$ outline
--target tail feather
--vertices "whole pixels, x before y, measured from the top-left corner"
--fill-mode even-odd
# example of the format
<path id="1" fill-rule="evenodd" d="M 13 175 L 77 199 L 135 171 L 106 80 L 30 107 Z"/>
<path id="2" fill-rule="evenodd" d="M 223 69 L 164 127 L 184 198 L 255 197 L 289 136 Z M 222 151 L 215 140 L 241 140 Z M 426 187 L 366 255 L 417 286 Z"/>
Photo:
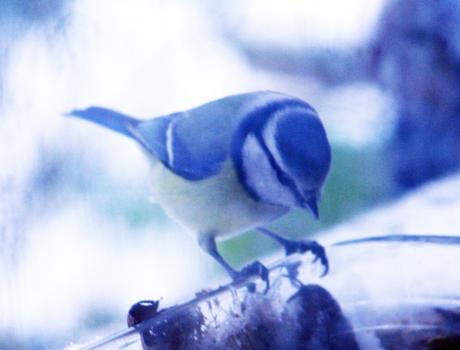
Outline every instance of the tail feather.
<path id="1" fill-rule="evenodd" d="M 70 112 L 63 115 L 81 118 L 98 124 L 122 134 L 131 138 L 135 138 L 132 132 L 137 126 L 139 124 L 139 120 L 115 111 L 108 109 L 100 107 L 90 107 L 83 110 L 73 110 Z"/>

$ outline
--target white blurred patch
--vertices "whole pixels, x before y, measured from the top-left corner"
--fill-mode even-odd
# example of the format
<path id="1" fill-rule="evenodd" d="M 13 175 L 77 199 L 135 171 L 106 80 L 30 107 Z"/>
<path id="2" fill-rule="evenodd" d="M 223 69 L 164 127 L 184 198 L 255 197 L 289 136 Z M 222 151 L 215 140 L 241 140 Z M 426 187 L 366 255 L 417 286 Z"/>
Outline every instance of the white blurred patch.
<path id="1" fill-rule="evenodd" d="M 165 297 L 170 304 L 178 295 L 178 291 L 196 289 L 201 281 L 199 272 L 203 254 L 194 241 L 181 238 L 181 232 L 159 233 L 152 229 L 147 232 L 132 232 L 126 227 L 114 227 L 110 223 L 98 220 L 86 209 L 79 205 L 58 211 L 51 218 L 38 220 L 30 232 L 30 238 L 21 254 L 23 259 L 15 274 L 14 298 L 8 296 L 8 290 L 0 289 L 0 299 L 6 303 L 1 306 L 3 314 L 7 313 L 7 324 L 0 324 L 0 328 L 11 327 L 19 334 L 47 334 L 51 332 L 67 332 L 78 327 L 79 322 L 92 310 L 116 310 L 121 316 L 138 300 Z M 4 286 L 3 277 L 0 282 Z"/>
<path id="2" fill-rule="evenodd" d="M 330 229 L 322 233 L 322 240 L 327 242 L 385 234 L 412 234 L 449 235 L 460 236 L 460 196 L 460 173 L 456 173 L 439 180 L 434 180 L 394 201 L 371 211 L 357 216 L 343 224 Z"/>
<path id="3" fill-rule="evenodd" d="M 225 95 L 247 90 L 252 83 L 246 66 L 235 52 L 224 44 L 223 39 L 214 34 L 207 18 L 197 5 L 181 0 L 167 2 L 139 0 L 129 5 L 104 0 L 96 2 L 85 0 L 75 2 L 75 8 L 64 31 L 50 35 L 49 28 L 40 28 L 28 32 L 10 48 L 5 65 L 4 85 L 5 93 L 2 114 L 7 118 L 17 119 L 17 138 L 25 142 L 20 149 L 29 148 L 44 138 L 66 136 L 64 142 L 69 141 L 68 136 L 83 149 L 87 149 L 114 177 L 130 181 L 145 171 L 145 161 L 132 142 L 81 121 L 71 120 L 60 116 L 70 109 L 98 105 L 120 110 L 128 114 L 145 118 L 188 108 Z M 20 136 L 27 129 L 27 135 Z M 123 171 L 119 170 L 123 161 Z"/>
<path id="4" fill-rule="evenodd" d="M 361 147 L 371 144 L 381 144 L 388 139 L 395 117 L 394 113 L 389 107 L 388 97 L 377 87 L 371 84 L 360 83 L 356 83 L 339 87 L 326 91 L 315 107 L 324 123 L 329 137 L 335 142 L 343 143 L 350 146 Z"/>
<path id="5" fill-rule="evenodd" d="M 366 41 L 375 24 L 386 0 L 351 0 L 347 1 L 337 0 L 291 0 L 287 2 L 282 0 L 254 0 L 250 1 L 240 0 L 238 1 L 228 1 L 227 5 L 230 18 L 235 24 L 234 30 L 238 31 L 242 37 L 250 40 L 266 42 L 277 45 L 299 47 L 319 45 L 323 46 L 358 45 Z M 269 33 L 266 28 L 270 28 Z"/>

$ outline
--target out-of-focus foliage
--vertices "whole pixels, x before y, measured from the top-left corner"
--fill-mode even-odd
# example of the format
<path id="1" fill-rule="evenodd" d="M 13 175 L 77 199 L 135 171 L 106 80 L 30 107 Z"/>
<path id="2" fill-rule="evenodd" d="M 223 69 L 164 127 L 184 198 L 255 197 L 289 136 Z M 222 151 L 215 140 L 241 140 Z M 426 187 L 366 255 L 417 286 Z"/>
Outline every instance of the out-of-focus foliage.
<path id="1" fill-rule="evenodd" d="M 391 161 L 391 168 L 396 184 L 402 189 L 408 189 L 427 181 L 458 169 L 460 164 L 460 2 L 450 0 L 428 1 L 406 0 L 392 0 L 388 5 L 381 19 L 380 26 L 371 46 L 373 57 L 373 64 L 377 72 L 379 81 L 390 91 L 394 99 L 397 118 L 394 134 L 388 146 L 387 154 Z"/>

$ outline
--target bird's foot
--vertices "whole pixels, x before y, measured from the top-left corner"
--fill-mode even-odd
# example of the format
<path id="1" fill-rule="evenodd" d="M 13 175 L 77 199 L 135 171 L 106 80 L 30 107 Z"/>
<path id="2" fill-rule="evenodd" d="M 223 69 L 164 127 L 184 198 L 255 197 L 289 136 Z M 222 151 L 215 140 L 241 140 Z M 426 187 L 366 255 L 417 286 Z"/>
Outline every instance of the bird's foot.
<path id="1" fill-rule="evenodd" d="M 302 254 L 309 251 L 315 256 L 313 263 L 319 259 L 324 268 L 323 272 L 321 275 L 321 277 L 325 276 L 329 270 L 329 264 L 327 256 L 324 247 L 317 243 L 316 241 L 308 240 L 297 241 L 293 240 L 290 240 L 283 243 L 285 249 L 286 255 L 290 255 L 296 253 L 300 253 Z"/>
<path id="2" fill-rule="evenodd" d="M 296 253 L 304 253 L 309 251 L 315 256 L 314 263 L 319 259 L 321 263 L 324 267 L 324 270 L 321 277 L 327 274 L 329 267 L 328 259 L 327 258 L 324 247 L 318 244 L 316 241 L 308 240 L 299 241 L 295 240 L 291 240 L 284 237 L 263 227 L 258 227 L 257 230 L 271 238 L 275 240 L 285 248 L 286 255 L 290 255 Z M 293 278 L 297 277 L 295 272 L 289 272 L 290 276 L 292 274 Z M 296 271 L 296 268 L 291 268 L 292 271 Z"/>
<path id="3" fill-rule="evenodd" d="M 242 269 L 242 270 L 232 273 L 231 278 L 236 282 L 240 282 L 246 280 L 252 276 L 258 276 L 261 280 L 265 282 L 265 287 L 264 294 L 267 292 L 270 286 L 269 277 L 269 272 L 268 268 L 258 261 L 255 261 Z M 248 283 L 247 287 L 250 292 L 255 292 L 256 288 L 255 284 L 251 282 L 252 283 Z"/>

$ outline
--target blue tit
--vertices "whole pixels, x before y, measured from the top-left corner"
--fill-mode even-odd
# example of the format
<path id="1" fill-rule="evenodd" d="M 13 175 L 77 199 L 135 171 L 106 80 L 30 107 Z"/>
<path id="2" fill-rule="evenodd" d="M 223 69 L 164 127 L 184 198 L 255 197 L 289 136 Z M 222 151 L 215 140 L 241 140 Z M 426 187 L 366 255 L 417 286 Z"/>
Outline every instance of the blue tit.
<path id="1" fill-rule="evenodd" d="M 268 280 L 268 270 L 258 261 L 239 271 L 234 270 L 220 255 L 216 246 L 216 239 L 225 238 L 254 229 L 274 239 L 284 246 L 287 253 L 311 251 L 323 264 L 327 273 L 328 264 L 324 249 L 314 241 L 297 241 L 289 240 L 261 226 L 297 208 L 308 209 L 318 218 L 318 201 L 330 167 L 331 151 L 325 130 L 315 110 L 307 103 L 297 98 L 271 91 L 261 91 L 234 95 L 213 101 L 192 109 L 146 120 L 140 120 L 106 108 L 92 107 L 82 110 L 74 110 L 67 114 L 94 122 L 129 137 L 138 143 L 151 163 L 152 196 L 170 217 L 197 236 L 200 246 L 216 260 L 229 274 L 233 279 L 239 279 L 250 273 L 257 273 Z"/>

